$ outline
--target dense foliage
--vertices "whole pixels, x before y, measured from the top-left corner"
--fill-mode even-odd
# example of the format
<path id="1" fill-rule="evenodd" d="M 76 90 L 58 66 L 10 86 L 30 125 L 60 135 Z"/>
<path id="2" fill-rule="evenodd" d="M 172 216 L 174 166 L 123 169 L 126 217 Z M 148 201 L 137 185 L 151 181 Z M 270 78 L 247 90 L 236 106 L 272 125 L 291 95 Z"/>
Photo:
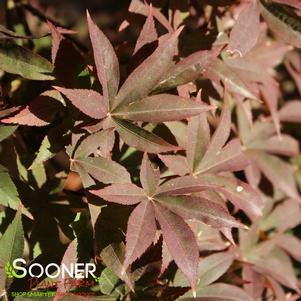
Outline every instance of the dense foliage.
<path id="1" fill-rule="evenodd" d="M 123 21 L 115 32 L 114 46 L 96 23 L 92 10 L 87 13 L 86 24 L 91 44 L 78 37 L 76 31 L 67 29 L 29 2 L 8 0 L 0 3 L 0 102 L 0 287 L 2 300 L 28 300 L 23 296 L 15 296 L 12 292 L 53 291 L 53 295 L 42 300 L 141 300 L 291 301 L 299 299 L 301 271 L 301 211 L 300 207 L 301 163 L 299 144 L 301 136 L 301 38 L 301 5 L 299 0 L 192 1 L 184 0 L 148 1 L 132 0 Z M 50 279 L 44 276 L 37 279 L 19 278 L 11 265 L 13 259 L 24 257 L 28 267 L 32 264 L 94 263 L 97 267 L 96 278 L 85 279 L 94 285 L 67 286 L 57 283 L 50 287 L 44 286 Z"/>

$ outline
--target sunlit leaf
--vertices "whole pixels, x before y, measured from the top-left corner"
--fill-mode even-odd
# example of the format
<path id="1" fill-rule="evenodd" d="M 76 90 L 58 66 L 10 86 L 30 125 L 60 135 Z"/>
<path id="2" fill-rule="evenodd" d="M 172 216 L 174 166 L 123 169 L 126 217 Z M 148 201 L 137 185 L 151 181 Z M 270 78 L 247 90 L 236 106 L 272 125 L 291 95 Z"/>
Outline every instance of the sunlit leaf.
<path id="1" fill-rule="evenodd" d="M 0 69 L 6 72 L 10 73 L 17 74 L 25 78 L 33 80 L 53 80 L 54 78 L 51 74 L 53 70 L 53 65 L 49 61 L 42 57 L 34 53 L 27 49 L 12 43 L 6 41 L 0 40 Z"/>

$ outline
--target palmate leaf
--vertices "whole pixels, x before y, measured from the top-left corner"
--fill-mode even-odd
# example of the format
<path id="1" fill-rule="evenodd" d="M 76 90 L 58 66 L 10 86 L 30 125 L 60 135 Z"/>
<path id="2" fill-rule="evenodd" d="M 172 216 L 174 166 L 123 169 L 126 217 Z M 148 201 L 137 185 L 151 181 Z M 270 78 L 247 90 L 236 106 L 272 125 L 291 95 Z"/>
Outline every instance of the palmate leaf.
<path id="1" fill-rule="evenodd" d="M 124 119 L 136 121 L 157 122 L 168 121 L 172 121 L 184 119 L 188 117 L 194 116 L 206 111 L 208 111 L 213 108 L 207 105 L 195 102 L 191 100 L 180 97 L 175 95 L 167 94 L 157 94 L 159 95 L 150 96 L 143 99 L 139 101 L 133 102 L 129 104 L 124 106 L 120 106 L 112 112 L 112 116 L 120 119 Z"/>
<path id="2" fill-rule="evenodd" d="M 7 262 L 11 262 L 17 258 L 21 258 L 23 254 L 24 244 L 24 235 L 22 223 L 22 209 L 20 206 L 13 220 L 4 233 L 0 240 L 0 258 L 1 266 L 4 266 Z M 0 288 L 3 291 L 6 287 L 6 279 L 4 269 L 3 271 L 1 267 Z"/>
<path id="3" fill-rule="evenodd" d="M 212 154 L 214 155 L 220 151 L 225 144 L 229 137 L 231 129 L 231 113 L 229 105 L 228 93 L 225 90 L 225 100 L 218 127 L 217 128 L 214 133 L 209 143 L 203 158 L 202 160 L 206 161 L 207 157 L 208 157 Z"/>
<path id="4" fill-rule="evenodd" d="M 199 164 L 193 174 L 200 174 L 207 171 L 215 173 L 222 171 L 235 171 L 244 169 L 249 163 L 247 159 L 242 152 L 239 140 L 232 140 L 223 148 L 230 135 L 231 125 L 231 113 L 228 102 L 228 95 L 225 91 L 225 102 L 218 126 L 213 135 L 207 147 L 204 155 Z"/>
<path id="5" fill-rule="evenodd" d="M 166 209 L 158 204 L 155 204 L 155 210 L 156 218 L 160 225 L 162 231 L 163 237 L 172 256 L 178 266 L 181 270 L 186 276 L 188 278 L 193 291 L 197 290 L 196 289 L 197 281 L 197 272 L 199 261 L 199 256 L 198 247 L 194 235 L 192 231 L 186 223 L 177 215 Z"/>
<path id="6" fill-rule="evenodd" d="M 235 257 L 233 256 L 235 255 L 230 252 L 221 252 L 223 253 L 219 253 L 213 254 L 204 258 L 200 261 L 199 270 L 199 287 L 205 287 L 216 281 L 218 279 L 224 274 L 225 274 L 233 262 Z"/>
<path id="7" fill-rule="evenodd" d="M 49 61 L 42 57 L 34 53 L 27 49 L 13 43 L 2 40 L 0 40 L 0 69 L 6 72 L 19 75 L 25 78 L 33 80 L 53 80 L 54 78 L 51 74 L 53 70 L 53 65 Z"/>
<path id="8" fill-rule="evenodd" d="M 250 163 L 242 151 L 239 139 L 234 139 L 224 146 L 230 136 L 231 124 L 231 113 L 228 102 L 228 93 L 225 91 L 225 102 L 219 122 L 219 124 L 210 140 L 210 128 L 205 115 L 194 117 L 188 124 L 188 133 L 191 133 L 193 139 L 187 139 L 186 151 L 187 157 L 189 161 L 191 173 L 195 175 L 201 174 L 205 172 L 216 173 L 224 171 L 235 171 L 242 170 Z"/>
<path id="9" fill-rule="evenodd" d="M 93 21 L 90 16 L 89 12 L 87 10 L 87 17 L 90 37 L 93 49 L 94 57 L 97 73 L 98 78 L 102 86 L 105 104 L 109 107 L 109 100 L 112 101 L 116 94 L 118 89 L 120 77 L 119 72 L 119 63 L 113 47 L 110 42 L 104 34 L 97 26 Z"/>
<path id="10" fill-rule="evenodd" d="M 179 146 L 185 149 L 188 132 L 187 134 L 187 125 L 182 121 L 175 121 L 173 122 L 164 122 L 164 124 L 174 136 Z"/>
<path id="11" fill-rule="evenodd" d="M 147 96 L 155 87 L 159 83 L 163 76 L 173 64 L 173 58 L 176 53 L 178 41 L 178 37 L 182 30 L 182 27 L 163 41 L 153 53 L 141 64 L 132 72 L 121 87 L 113 103 L 113 110 L 121 104 L 124 105 L 141 99 Z"/>
<path id="12" fill-rule="evenodd" d="M 64 149 L 64 147 L 69 141 L 68 136 L 66 132 L 65 124 L 63 123 L 50 129 L 47 135 L 43 139 L 39 149 L 34 160 L 31 165 L 31 166 L 27 169 L 32 170 L 38 167 L 43 163 L 52 158 L 60 151 Z"/>
<path id="13" fill-rule="evenodd" d="M 277 109 L 278 105 L 279 90 L 279 86 L 277 82 L 274 79 L 270 78 L 269 80 L 268 76 L 261 88 L 260 86 L 260 91 L 263 99 L 267 104 L 268 107 L 277 132 L 278 136 L 280 136 L 280 123 Z"/>
<path id="14" fill-rule="evenodd" d="M 232 53 L 237 52 L 240 56 L 244 56 L 247 53 L 256 45 L 260 32 L 260 15 L 258 7 L 256 1 L 252 1 L 251 3 L 247 4 L 245 8 L 241 12 L 238 17 L 234 26 L 230 34 L 229 44 L 227 49 Z"/>
<path id="15" fill-rule="evenodd" d="M 200 197 L 178 196 L 168 196 L 174 194 L 185 194 L 200 191 L 214 187 L 207 179 L 203 181 L 193 177 L 188 177 L 176 178 L 158 186 L 160 178 L 159 170 L 154 170 L 146 154 L 144 154 L 140 171 L 140 180 L 144 189 L 140 188 L 133 184 L 113 184 L 100 190 L 91 190 L 92 193 L 108 201 L 126 205 L 133 205 L 139 203 L 132 213 L 128 223 L 126 251 L 126 255 L 125 268 L 140 256 L 153 241 L 156 228 L 155 218 L 160 225 L 163 234 L 163 238 L 167 245 L 170 253 L 177 264 L 189 280 L 193 289 L 196 288 L 196 278 L 195 272 L 197 268 L 198 256 L 198 252 L 197 243 L 194 235 L 184 220 L 193 219 L 206 223 L 218 228 L 231 227 L 241 227 L 241 224 L 234 219 L 228 212 L 223 202 L 212 200 L 205 195 Z M 185 260 L 181 262 L 181 256 L 187 252 L 188 248 L 193 248 L 190 254 L 186 254 Z"/>

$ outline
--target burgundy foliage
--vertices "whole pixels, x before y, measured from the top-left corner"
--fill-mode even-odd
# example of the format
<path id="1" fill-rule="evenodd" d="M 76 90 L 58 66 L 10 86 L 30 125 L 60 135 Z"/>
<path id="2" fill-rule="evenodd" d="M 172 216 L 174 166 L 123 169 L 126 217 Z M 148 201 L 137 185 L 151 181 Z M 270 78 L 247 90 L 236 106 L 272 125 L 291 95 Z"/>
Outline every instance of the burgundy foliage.
<path id="1" fill-rule="evenodd" d="M 91 48 L 87 49 L 78 40 L 74 31 L 63 28 L 51 18 L 37 14 L 45 24 L 44 33 L 30 32 L 24 36 L 0 25 L 0 95 L 5 103 L 0 112 L 0 177 L 1 233 L 4 237 L 13 212 L 22 206 L 24 213 L 23 228 L 28 247 L 26 256 L 28 260 L 64 263 L 93 262 L 97 265 L 98 282 L 93 291 L 94 297 L 75 297 L 71 300 L 168 300 L 233 301 L 298 300 L 301 290 L 301 207 L 301 158 L 299 150 L 301 135 L 301 3 L 295 0 L 195 1 L 148 1 L 132 0 L 119 29 L 117 42 L 113 44 L 97 23 L 92 10 L 87 12 L 86 21 Z M 0 287 L 7 295 L 17 287 L 27 285 L 16 279 Z M 17 9 L 35 14 L 39 9 L 20 3 Z M 69 291 L 59 284 L 54 300 L 68 300 L 58 293 Z M 25 29 L 35 20 L 25 15 L 22 25 Z M 48 39 L 46 50 L 42 39 Z"/>

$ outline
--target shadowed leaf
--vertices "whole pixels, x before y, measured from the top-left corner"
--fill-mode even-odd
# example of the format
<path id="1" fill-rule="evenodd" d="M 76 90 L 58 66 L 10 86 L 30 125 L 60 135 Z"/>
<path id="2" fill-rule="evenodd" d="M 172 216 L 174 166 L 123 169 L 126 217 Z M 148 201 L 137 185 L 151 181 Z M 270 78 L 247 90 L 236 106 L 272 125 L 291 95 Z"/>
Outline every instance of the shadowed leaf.
<path id="1" fill-rule="evenodd" d="M 10 73 L 17 74 L 25 78 L 33 80 L 52 80 L 55 78 L 50 75 L 53 70 L 53 65 L 49 61 L 25 48 L 2 40 L 0 40 L 0 69 L 6 72 Z"/>

